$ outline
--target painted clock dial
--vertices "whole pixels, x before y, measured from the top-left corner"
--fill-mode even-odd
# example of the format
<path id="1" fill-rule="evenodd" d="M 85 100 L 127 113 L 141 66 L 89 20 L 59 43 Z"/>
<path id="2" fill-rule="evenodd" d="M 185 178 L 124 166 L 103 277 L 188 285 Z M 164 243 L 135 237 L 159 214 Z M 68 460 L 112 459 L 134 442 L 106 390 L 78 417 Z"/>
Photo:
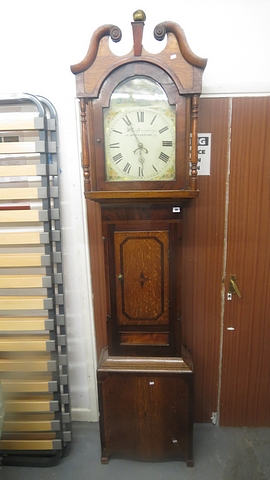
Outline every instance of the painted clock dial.
<path id="1" fill-rule="evenodd" d="M 104 122 L 106 177 L 106 181 L 147 181 L 166 180 L 170 181 L 175 179 L 175 108 L 169 104 L 165 93 L 159 84 L 146 77 L 139 77 L 121 83 L 114 92 L 111 99 L 110 107 L 104 111 Z"/>

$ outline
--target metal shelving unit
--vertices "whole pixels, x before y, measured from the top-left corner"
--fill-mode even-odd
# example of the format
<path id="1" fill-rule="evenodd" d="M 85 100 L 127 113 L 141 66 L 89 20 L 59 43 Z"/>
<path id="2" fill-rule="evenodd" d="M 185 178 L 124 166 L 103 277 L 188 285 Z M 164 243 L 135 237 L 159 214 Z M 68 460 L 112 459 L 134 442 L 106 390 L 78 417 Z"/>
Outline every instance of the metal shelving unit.
<path id="1" fill-rule="evenodd" d="M 71 438 L 71 429 L 65 322 L 60 221 L 57 146 L 57 116 L 54 107 L 47 99 L 27 94 L 0 97 L 0 378 L 3 390 L 5 412 L 0 449 L 3 464 L 24 464 L 47 465 L 57 462 L 70 446 Z"/>

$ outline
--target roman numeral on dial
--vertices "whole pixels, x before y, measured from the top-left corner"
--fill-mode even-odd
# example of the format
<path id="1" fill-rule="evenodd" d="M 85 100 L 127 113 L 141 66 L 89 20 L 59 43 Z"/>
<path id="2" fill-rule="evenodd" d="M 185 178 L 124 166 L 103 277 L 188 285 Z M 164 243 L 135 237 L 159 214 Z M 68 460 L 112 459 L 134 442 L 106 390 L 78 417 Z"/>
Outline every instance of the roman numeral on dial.
<path id="1" fill-rule="evenodd" d="M 117 143 L 113 143 L 109 145 L 111 149 L 112 148 L 120 148 L 120 146 L 119 142 L 115 142 Z"/>
<path id="2" fill-rule="evenodd" d="M 158 158 L 164 162 L 167 163 L 170 157 L 166 154 L 163 152 L 161 152 Z"/>
<path id="3" fill-rule="evenodd" d="M 113 156 L 112 158 L 115 163 L 118 164 L 121 160 L 122 162 L 123 157 L 121 153 L 117 153 L 119 154 Z"/>
<path id="4" fill-rule="evenodd" d="M 129 174 L 130 173 L 131 165 L 130 163 L 127 163 L 123 169 L 124 172 Z"/>
<path id="5" fill-rule="evenodd" d="M 138 122 L 144 122 L 144 111 L 139 111 L 138 113 L 137 111 L 137 116 Z"/>
<path id="6" fill-rule="evenodd" d="M 168 130 L 170 128 L 167 126 L 164 127 L 159 130 L 159 133 L 161 134 Z"/>
<path id="7" fill-rule="evenodd" d="M 172 141 L 162 141 L 162 146 L 167 147 L 172 147 Z"/>

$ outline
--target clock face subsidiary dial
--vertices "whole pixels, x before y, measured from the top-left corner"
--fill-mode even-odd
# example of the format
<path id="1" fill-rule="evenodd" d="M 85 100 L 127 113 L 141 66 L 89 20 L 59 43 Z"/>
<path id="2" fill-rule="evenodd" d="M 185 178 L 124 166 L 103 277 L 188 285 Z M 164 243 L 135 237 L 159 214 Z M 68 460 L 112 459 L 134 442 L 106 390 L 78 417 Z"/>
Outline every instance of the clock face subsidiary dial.
<path id="1" fill-rule="evenodd" d="M 107 130 L 105 150 L 106 154 L 106 177 L 107 181 L 131 181 L 138 180 L 142 181 L 161 180 L 175 180 L 175 133 L 174 116 L 170 114 L 170 111 L 163 111 L 150 107 L 128 107 L 117 111 L 110 112 L 106 119 L 106 124 Z"/>

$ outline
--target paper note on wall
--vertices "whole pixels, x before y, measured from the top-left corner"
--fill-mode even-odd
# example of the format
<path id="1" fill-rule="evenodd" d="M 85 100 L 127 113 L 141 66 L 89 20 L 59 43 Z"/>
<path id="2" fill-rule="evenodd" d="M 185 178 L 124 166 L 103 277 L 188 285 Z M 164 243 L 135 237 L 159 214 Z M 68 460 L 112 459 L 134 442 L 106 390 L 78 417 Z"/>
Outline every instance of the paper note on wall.
<path id="1" fill-rule="evenodd" d="M 198 166 L 197 164 L 198 175 L 206 175 L 204 176 L 210 175 L 211 155 L 211 133 L 198 133 Z"/>

